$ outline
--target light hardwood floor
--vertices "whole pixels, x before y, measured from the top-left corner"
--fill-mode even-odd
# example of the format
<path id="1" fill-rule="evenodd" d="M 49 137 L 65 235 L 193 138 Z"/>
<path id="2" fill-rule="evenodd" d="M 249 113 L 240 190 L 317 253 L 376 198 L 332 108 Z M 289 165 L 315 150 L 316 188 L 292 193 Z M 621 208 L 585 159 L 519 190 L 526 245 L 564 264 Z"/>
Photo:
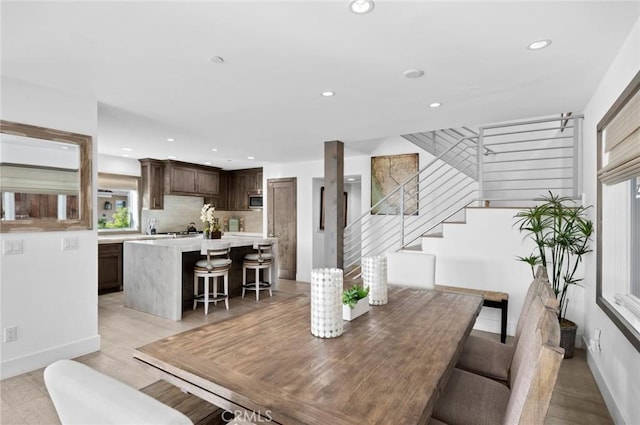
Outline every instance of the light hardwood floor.
<path id="1" fill-rule="evenodd" d="M 280 290 L 275 292 L 272 299 L 265 295 L 258 303 L 252 298 L 232 298 L 229 312 L 223 306 L 211 307 L 209 315 L 205 318 L 202 305 L 195 311 L 186 312 L 182 321 L 174 322 L 123 307 L 122 292 L 99 296 L 99 333 L 102 339 L 102 351 L 77 358 L 81 362 L 136 388 L 142 388 L 157 381 L 132 359 L 133 349 L 161 338 L 205 324 L 223 320 L 300 293 L 309 293 L 309 287 L 306 283 L 280 280 Z M 577 350 L 573 359 L 563 361 L 546 422 L 549 425 L 613 424 L 593 378 L 587 366 L 584 352 Z M 1 408 L 0 413 L 0 424 L 6 425 L 23 424 L 59 424 L 54 408 L 47 394 L 43 378 L 43 368 L 29 373 L 0 381 Z M 500 338 L 498 334 L 486 334 L 490 337 Z"/>

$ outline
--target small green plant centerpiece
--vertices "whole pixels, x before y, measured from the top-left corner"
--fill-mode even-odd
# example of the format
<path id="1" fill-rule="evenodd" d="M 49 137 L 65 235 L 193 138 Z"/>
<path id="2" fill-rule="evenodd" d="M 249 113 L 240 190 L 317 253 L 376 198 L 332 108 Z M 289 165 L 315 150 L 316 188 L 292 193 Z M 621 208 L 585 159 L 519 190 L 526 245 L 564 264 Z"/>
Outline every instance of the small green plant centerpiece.
<path id="1" fill-rule="evenodd" d="M 575 342 L 576 324 L 565 318 L 567 307 L 569 302 L 568 289 L 570 285 L 579 285 L 583 278 L 576 277 L 576 273 L 584 255 L 590 252 L 589 243 L 594 230 L 592 221 L 587 218 L 587 211 L 589 207 L 578 205 L 568 197 L 562 197 L 549 192 L 549 195 L 541 198 L 542 203 L 536 206 L 518 212 L 515 217 L 520 232 L 535 243 L 536 247 L 533 253 L 526 257 L 516 257 L 521 261 L 529 264 L 533 274 L 536 265 L 546 266 L 550 282 L 559 304 L 558 318 L 562 332 L 568 331 L 572 333 L 573 341 L 570 336 L 562 336 L 561 345 L 565 350 L 565 357 L 571 357 Z"/>
<path id="2" fill-rule="evenodd" d="M 350 321 L 369 311 L 369 306 L 368 299 L 369 289 L 358 285 L 353 285 L 352 287 L 344 290 L 342 295 L 343 305 L 343 319 Z"/>

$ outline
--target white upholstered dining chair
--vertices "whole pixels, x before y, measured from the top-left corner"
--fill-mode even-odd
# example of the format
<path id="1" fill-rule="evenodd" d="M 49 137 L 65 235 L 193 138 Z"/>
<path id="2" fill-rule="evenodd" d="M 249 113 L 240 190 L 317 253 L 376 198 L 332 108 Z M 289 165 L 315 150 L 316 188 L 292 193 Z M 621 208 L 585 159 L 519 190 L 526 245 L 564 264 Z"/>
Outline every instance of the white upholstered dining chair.
<path id="1" fill-rule="evenodd" d="M 115 379 L 94 370 L 86 365 L 70 360 L 59 360 L 48 366 L 44 372 L 45 384 L 60 420 L 63 425 L 116 425 L 127 424 L 131 425 L 144 424 L 171 425 L 193 425 L 192 421 L 182 413 L 137 390 Z"/>

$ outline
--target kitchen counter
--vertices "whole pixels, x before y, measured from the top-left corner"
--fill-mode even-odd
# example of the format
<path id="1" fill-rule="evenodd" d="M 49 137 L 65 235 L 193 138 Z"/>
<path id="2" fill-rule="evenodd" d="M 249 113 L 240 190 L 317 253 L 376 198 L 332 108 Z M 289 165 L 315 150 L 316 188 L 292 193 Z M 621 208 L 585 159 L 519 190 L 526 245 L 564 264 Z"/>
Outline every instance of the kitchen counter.
<path id="1" fill-rule="evenodd" d="M 153 235 L 137 233 L 133 234 L 98 234 L 98 244 L 121 243 L 128 241 L 150 240 L 167 239 L 198 238 L 202 239 L 202 234 L 192 235 L 179 235 L 178 238 L 170 234 L 159 234 Z M 240 232 L 224 232 L 224 237 L 229 236 L 262 238 L 262 233 Z"/>
<path id="2" fill-rule="evenodd" d="M 230 243 L 232 264 L 229 274 L 229 296 L 240 295 L 242 282 L 242 262 L 245 254 L 252 252 L 254 242 L 266 239 L 261 237 L 231 234 L 226 234 L 220 239 L 203 239 L 202 235 L 174 238 L 161 238 L 142 240 L 124 240 L 124 269 L 123 278 L 124 306 L 176 321 L 181 319 L 183 309 L 193 305 L 193 269 L 196 261 L 204 257 L 200 253 L 203 242 L 209 245 L 225 242 Z M 277 257 L 275 255 L 270 277 L 274 289 L 277 288 Z M 277 239 L 271 238 L 275 243 L 273 250 L 277 254 Z"/>
<path id="3" fill-rule="evenodd" d="M 200 251 L 203 242 L 214 244 L 221 242 L 230 244 L 231 248 L 247 246 L 253 246 L 254 242 L 263 240 L 266 238 L 251 236 L 239 236 L 224 234 L 221 239 L 204 239 L 202 235 L 185 236 L 176 238 L 167 238 L 147 240 L 137 240 L 127 241 L 130 243 L 162 247 L 171 247 L 181 252 L 196 251 Z M 271 240 L 276 241 L 272 237 Z"/>

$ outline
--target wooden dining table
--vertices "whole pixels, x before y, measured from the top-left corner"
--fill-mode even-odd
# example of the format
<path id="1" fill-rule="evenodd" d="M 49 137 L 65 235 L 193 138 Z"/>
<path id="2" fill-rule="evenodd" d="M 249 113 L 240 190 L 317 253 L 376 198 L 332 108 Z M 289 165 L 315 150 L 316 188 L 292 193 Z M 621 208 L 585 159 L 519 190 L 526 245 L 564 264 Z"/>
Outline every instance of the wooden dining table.
<path id="1" fill-rule="evenodd" d="M 310 332 L 310 304 L 308 296 L 302 295 L 274 303 L 268 306 L 222 322 L 209 324 L 139 347 L 133 357 L 157 373 L 159 377 L 215 405 L 260 423 L 337 425 L 342 424 L 426 424 L 457 360 L 463 344 L 470 332 L 483 302 L 481 297 L 434 290 L 420 290 L 390 286 L 388 305 L 371 307 L 369 312 L 351 322 L 344 322 L 344 332 L 340 337 L 328 339 L 315 338 Z"/>

